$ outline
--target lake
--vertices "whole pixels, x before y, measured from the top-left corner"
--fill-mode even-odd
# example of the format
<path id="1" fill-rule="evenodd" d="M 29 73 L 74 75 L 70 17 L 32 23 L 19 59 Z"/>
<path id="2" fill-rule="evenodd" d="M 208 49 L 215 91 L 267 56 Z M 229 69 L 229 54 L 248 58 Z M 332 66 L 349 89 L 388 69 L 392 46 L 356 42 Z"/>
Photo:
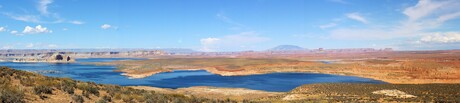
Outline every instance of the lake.
<path id="1" fill-rule="evenodd" d="M 88 81 L 105 84 L 115 84 L 125 86 L 151 86 L 165 88 L 179 88 L 195 86 L 210 86 L 221 87 L 244 88 L 259 90 L 282 92 L 289 91 L 303 84 L 322 83 L 374 83 L 379 84 L 384 82 L 367 78 L 356 77 L 352 76 L 346 76 L 325 74 L 313 73 L 274 73 L 253 75 L 241 76 L 222 76 L 210 73 L 204 70 L 188 71 L 183 70 L 177 71 L 160 73 L 155 75 L 140 79 L 132 79 L 121 75 L 121 72 L 113 72 L 113 70 L 117 68 L 113 66 L 100 66 L 88 64 L 81 64 L 84 62 L 107 62 L 117 60 L 141 60 L 134 58 L 91 58 L 87 59 L 77 59 L 77 62 L 73 63 L 28 63 L 6 62 L 0 62 L 0 66 L 7 66 L 16 69 L 29 71 L 39 73 L 47 76 L 58 77 L 66 77 L 83 81 Z"/>

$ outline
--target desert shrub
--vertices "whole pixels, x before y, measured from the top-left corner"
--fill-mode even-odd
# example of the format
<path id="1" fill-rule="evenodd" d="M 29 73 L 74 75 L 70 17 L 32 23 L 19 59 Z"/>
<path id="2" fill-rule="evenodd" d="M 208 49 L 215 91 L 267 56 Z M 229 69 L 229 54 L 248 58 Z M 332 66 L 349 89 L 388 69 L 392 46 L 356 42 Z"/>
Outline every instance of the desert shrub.
<path id="1" fill-rule="evenodd" d="M 62 90 L 69 94 L 74 94 L 74 88 L 73 87 L 65 86 L 60 89 Z"/>
<path id="2" fill-rule="evenodd" d="M 74 94 L 74 89 L 76 86 L 76 82 L 68 78 L 63 78 L 60 83 L 59 90 L 60 88 L 63 92 L 64 91 L 69 94 Z"/>
<path id="3" fill-rule="evenodd" d="M 77 88 L 87 93 L 93 94 L 97 96 L 99 96 L 99 90 L 96 86 L 89 83 L 78 83 L 77 86 Z"/>
<path id="4" fill-rule="evenodd" d="M 112 101 L 111 97 L 110 97 L 106 95 L 101 98 L 108 102 L 112 102 Z"/>
<path id="5" fill-rule="evenodd" d="M 39 85 L 40 86 L 36 86 L 32 89 L 34 89 L 34 93 L 38 95 L 43 93 L 46 94 L 52 94 L 52 90 L 54 90 L 52 88 L 47 86 Z"/>
<path id="6" fill-rule="evenodd" d="M 110 97 L 106 95 L 104 96 L 95 103 L 107 103 L 112 102 L 111 97 Z"/>
<path id="7" fill-rule="evenodd" d="M 100 100 L 96 101 L 96 103 L 109 103 L 103 99 L 98 99 Z"/>
<path id="8" fill-rule="evenodd" d="M 123 102 L 127 103 L 131 103 L 134 102 L 133 99 L 134 98 L 129 95 L 125 95 L 123 94 L 122 93 L 121 98 L 123 101 Z"/>
<path id="9" fill-rule="evenodd" d="M 3 103 L 22 103 L 26 102 L 24 100 L 24 93 L 17 88 L 15 88 L 8 86 L 0 86 L 0 102 Z"/>
<path id="10" fill-rule="evenodd" d="M 1 67 L 1 71 L 3 72 L 0 72 L 0 76 L 3 77 L 8 77 L 8 78 L 12 76 L 13 76 L 14 72 L 12 69 L 5 67 Z"/>
<path id="11" fill-rule="evenodd" d="M 84 91 L 83 90 L 82 95 L 88 98 L 90 98 L 90 93 L 86 92 L 88 91 Z"/>
<path id="12" fill-rule="evenodd" d="M 119 93 L 114 93 L 113 98 L 117 100 L 120 100 L 121 98 L 121 94 Z"/>
<path id="13" fill-rule="evenodd" d="M 5 78 L 0 78 L 0 84 L 3 85 L 9 85 L 10 81 L 9 79 Z"/>
<path id="14" fill-rule="evenodd" d="M 91 87 L 87 89 L 88 92 L 97 96 L 99 96 L 99 91 L 97 87 Z"/>
<path id="15" fill-rule="evenodd" d="M 35 85 L 35 83 L 33 79 L 28 77 L 22 77 L 24 78 L 20 78 L 20 83 L 25 86 L 31 86 Z"/>
<path id="16" fill-rule="evenodd" d="M 107 91 L 107 92 L 110 96 L 114 97 L 115 93 L 118 93 L 121 89 L 121 87 L 120 86 L 108 85 L 106 86 L 104 86 L 106 87 L 102 89 L 106 91 Z"/>
<path id="17" fill-rule="evenodd" d="M 39 95 L 39 98 L 43 100 L 49 97 L 44 95 Z"/>
<path id="18" fill-rule="evenodd" d="M 145 102 L 145 97 L 144 97 L 140 95 L 130 95 L 132 98 L 138 102 Z"/>
<path id="19" fill-rule="evenodd" d="M 77 103 L 83 103 L 84 102 L 84 98 L 80 95 L 75 95 L 73 96 L 72 97 L 73 101 L 75 101 Z"/>

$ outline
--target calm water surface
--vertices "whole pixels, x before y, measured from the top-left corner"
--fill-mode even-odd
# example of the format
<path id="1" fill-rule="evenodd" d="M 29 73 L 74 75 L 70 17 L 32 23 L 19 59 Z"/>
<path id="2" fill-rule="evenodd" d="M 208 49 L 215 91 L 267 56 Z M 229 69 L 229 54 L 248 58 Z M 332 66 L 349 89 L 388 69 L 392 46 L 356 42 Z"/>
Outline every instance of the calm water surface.
<path id="1" fill-rule="evenodd" d="M 116 68 L 113 66 L 100 66 L 85 64 L 80 64 L 83 62 L 107 62 L 117 60 L 137 60 L 139 59 L 127 58 L 90 58 L 88 59 L 77 59 L 78 62 L 74 63 L 24 63 L 0 62 L 0 66 L 6 66 L 17 69 L 40 73 L 47 76 L 60 77 L 67 77 L 78 80 L 85 81 L 90 81 L 105 84 L 114 84 L 126 86 L 140 85 L 145 86 L 150 86 L 166 88 L 178 88 L 196 86 L 205 86 L 228 87 L 246 88 L 251 89 L 271 91 L 288 91 L 296 87 L 304 84 L 321 83 L 384 83 L 384 82 L 376 80 L 351 76 L 345 76 L 311 73 L 274 73 L 257 75 L 239 76 L 223 76 L 212 74 L 204 70 L 190 71 L 179 71 L 160 73 L 146 78 L 138 79 L 130 79 L 126 76 L 122 76 L 120 72 L 112 72 Z"/>

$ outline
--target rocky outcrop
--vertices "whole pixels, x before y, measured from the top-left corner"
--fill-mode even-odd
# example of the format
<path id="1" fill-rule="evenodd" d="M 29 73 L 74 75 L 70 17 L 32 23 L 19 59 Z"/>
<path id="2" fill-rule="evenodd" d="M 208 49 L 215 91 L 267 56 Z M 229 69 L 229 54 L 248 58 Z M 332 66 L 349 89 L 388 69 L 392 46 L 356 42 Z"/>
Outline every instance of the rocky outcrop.
<path id="1" fill-rule="evenodd" d="M 65 54 L 66 53 L 52 53 L 54 54 L 49 53 L 49 54 L 41 56 L 32 57 L 16 58 L 11 61 L 16 62 L 47 62 L 62 63 L 75 62 L 75 60 L 74 58 L 70 56 Z"/>

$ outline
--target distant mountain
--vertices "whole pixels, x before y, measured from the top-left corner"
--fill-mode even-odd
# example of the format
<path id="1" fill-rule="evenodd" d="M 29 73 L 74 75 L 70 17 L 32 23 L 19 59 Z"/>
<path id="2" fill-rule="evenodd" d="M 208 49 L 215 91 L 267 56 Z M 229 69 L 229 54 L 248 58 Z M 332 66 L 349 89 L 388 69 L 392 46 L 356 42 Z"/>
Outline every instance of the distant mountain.
<path id="1" fill-rule="evenodd" d="M 185 54 L 186 54 L 198 52 L 198 51 L 193 50 L 191 49 L 177 48 L 166 48 L 162 49 L 159 50 L 162 50 L 168 53 Z"/>
<path id="2" fill-rule="evenodd" d="M 269 49 L 269 51 L 291 51 L 300 50 L 304 50 L 306 49 L 295 45 L 280 45 L 278 46 L 277 46 L 273 48 Z"/>

